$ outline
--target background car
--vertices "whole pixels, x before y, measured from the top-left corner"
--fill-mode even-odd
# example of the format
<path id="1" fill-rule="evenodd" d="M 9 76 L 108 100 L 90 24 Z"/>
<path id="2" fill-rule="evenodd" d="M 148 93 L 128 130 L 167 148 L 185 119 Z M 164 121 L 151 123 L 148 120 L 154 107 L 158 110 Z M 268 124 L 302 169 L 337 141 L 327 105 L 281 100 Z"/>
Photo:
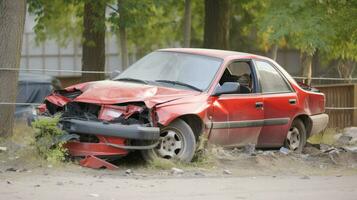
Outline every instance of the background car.
<path id="1" fill-rule="evenodd" d="M 39 74 L 23 73 L 19 73 L 18 87 L 16 103 L 21 103 L 30 104 L 28 105 L 16 105 L 15 116 L 18 119 L 23 119 L 27 120 L 29 126 L 32 121 L 37 117 L 36 104 L 40 104 L 44 101 L 45 97 L 49 95 L 53 90 L 54 88 L 58 89 L 61 87 L 59 81 L 53 77 L 47 75 Z"/>

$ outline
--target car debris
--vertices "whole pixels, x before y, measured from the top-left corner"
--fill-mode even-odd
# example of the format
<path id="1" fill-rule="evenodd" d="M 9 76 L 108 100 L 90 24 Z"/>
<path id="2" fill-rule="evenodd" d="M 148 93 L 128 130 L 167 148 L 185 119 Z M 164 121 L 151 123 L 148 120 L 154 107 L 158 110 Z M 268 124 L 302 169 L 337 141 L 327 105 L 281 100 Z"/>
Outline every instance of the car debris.
<path id="1" fill-rule="evenodd" d="M 290 150 L 284 147 L 281 147 L 279 150 L 279 152 L 286 155 L 290 153 Z"/>
<path id="2" fill-rule="evenodd" d="M 171 167 L 171 174 L 176 175 L 180 175 L 184 174 L 184 170 L 177 168 L 173 167 L 172 169 Z"/>
<path id="3" fill-rule="evenodd" d="M 89 196 L 94 197 L 99 197 L 99 194 L 98 194 L 93 193 L 89 194 Z"/>
<path id="4" fill-rule="evenodd" d="M 131 175 L 133 173 L 131 169 L 127 169 L 125 172 L 126 175 Z"/>
<path id="5" fill-rule="evenodd" d="M 223 174 L 230 175 L 233 173 L 231 171 L 226 169 L 227 170 L 223 170 Z"/>
<path id="6" fill-rule="evenodd" d="M 89 155 L 85 158 L 81 160 L 80 161 L 80 165 L 84 167 L 88 167 L 92 168 L 97 169 L 105 168 L 111 170 L 115 170 L 119 168 L 117 166 L 110 163 L 104 160 L 92 155 Z"/>

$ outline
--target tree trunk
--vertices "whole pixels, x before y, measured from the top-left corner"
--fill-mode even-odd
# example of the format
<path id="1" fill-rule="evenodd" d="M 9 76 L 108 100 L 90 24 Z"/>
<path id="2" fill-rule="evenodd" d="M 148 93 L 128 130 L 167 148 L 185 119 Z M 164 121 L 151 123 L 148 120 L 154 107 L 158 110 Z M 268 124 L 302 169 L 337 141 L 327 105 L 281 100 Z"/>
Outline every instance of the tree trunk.
<path id="1" fill-rule="evenodd" d="M 185 6 L 184 23 L 184 47 L 188 48 L 189 46 L 190 48 L 191 31 L 191 0 L 185 0 Z"/>
<path id="2" fill-rule="evenodd" d="M 18 75 L 17 68 L 19 68 L 24 27 L 26 8 L 26 0 L 1 0 L 0 3 L 0 102 L 6 102 L 11 103 L 16 102 Z M 12 131 L 14 123 L 14 117 L 15 105 L 0 105 L 0 136 L 12 135 Z M 16 69 L 13 71 L 5 70 L 1 70 L 1 68 L 9 68 Z"/>
<path id="3" fill-rule="evenodd" d="M 356 63 L 350 60 L 339 60 L 337 67 L 339 74 L 340 78 L 342 78 L 351 79 L 346 81 L 347 82 L 351 83 L 352 81 L 352 76 L 356 66 Z"/>
<path id="4" fill-rule="evenodd" d="M 105 11 L 106 5 L 104 2 L 91 0 L 86 1 L 84 6 L 83 27 L 84 27 L 83 34 L 82 60 L 82 70 L 87 71 L 105 71 L 105 33 L 106 29 L 105 24 Z M 92 73 L 82 73 L 82 81 L 92 81 L 104 79 L 104 74 Z"/>
<path id="5" fill-rule="evenodd" d="M 203 45 L 205 48 L 222 49 L 229 49 L 229 40 L 230 18 L 230 0 L 205 0 L 205 11 L 204 34 L 204 40 Z"/>
<path id="6" fill-rule="evenodd" d="M 127 16 L 125 4 L 125 0 L 118 0 L 119 16 L 119 34 L 120 40 L 121 56 L 121 60 L 122 70 L 125 70 L 128 66 L 129 65 L 128 58 L 127 36 L 126 31 L 126 20 Z"/>
<path id="7" fill-rule="evenodd" d="M 303 81 L 305 84 L 310 85 L 311 85 L 312 71 L 312 62 L 313 56 L 310 54 L 303 52 L 301 54 L 302 72 L 302 76 L 305 77 L 306 77 Z"/>
<path id="8" fill-rule="evenodd" d="M 276 44 L 274 44 L 271 49 L 270 52 L 271 59 L 275 60 L 276 62 L 278 50 L 278 45 Z"/>

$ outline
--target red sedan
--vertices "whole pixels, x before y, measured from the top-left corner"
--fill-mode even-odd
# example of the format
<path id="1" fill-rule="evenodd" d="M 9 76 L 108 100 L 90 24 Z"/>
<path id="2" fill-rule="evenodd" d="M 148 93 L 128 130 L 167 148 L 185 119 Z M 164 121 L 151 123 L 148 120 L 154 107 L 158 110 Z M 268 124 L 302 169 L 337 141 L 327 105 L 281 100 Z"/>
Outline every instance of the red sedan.
<path id="1" fill-rule="evenodd" d="M 325 98 L 323 94 L 300 87 L 288 73 L 274 61 L 268 58 L 256 55 L 230 51 L 175 48 L 177 49 L 164 49 L 153 52 L 142 58 L 114 79 L 80 84 L 69 87 L 64 90 L 56 91 L 46 98 L 44 109 L 51 114 L 62 112 L 60 123 L 63 130 L 74 137 L 66 143 L 71 154 L 75 156 L 122 156 L 133 150 L 141 150 L 146 158 L 151 159 L 158 156 L 169 159 L 174 158 L 189 162 L 193 157 L 197 143 L 201 135 L 206 135 L 211 143 L 217 144 L 228 147 L 237 147 L 248 144 L 254 144 L 258 147 L 279 147 L 284 146 L 294 151 L 301 151 L 305 144 L 308 137 L 321 131 L 328 125 L 328 115 L 324 113 Z"/>

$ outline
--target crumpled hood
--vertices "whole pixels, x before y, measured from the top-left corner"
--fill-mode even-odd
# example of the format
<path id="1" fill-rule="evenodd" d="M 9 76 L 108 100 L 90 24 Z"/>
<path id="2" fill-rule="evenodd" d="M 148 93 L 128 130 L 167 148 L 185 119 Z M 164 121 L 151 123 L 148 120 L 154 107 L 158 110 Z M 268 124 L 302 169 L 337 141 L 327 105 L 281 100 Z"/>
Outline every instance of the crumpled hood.
<path id="1" fill-rule="evenodd" d="M 132 102 L 145 102 L 146 106 L 150 108 L 157 104 L 163 103 L 181 98 L 192 95 L 197 95 L 201 92 L 194 91 L 177 89 L 173 88 L 163 87 L 152 85 L 148 85 L 137 83 L 133 83 L 121 81 L 116 81 L 106 80 L 104 81 L 91 82 L 82 84 L 75 85 L 65 89 L 69 91 L 74 90 L 81 90 L 83 93 L 72 101 L 81 102 L 91 103 L 98 104 L 114 104 Z"/>

